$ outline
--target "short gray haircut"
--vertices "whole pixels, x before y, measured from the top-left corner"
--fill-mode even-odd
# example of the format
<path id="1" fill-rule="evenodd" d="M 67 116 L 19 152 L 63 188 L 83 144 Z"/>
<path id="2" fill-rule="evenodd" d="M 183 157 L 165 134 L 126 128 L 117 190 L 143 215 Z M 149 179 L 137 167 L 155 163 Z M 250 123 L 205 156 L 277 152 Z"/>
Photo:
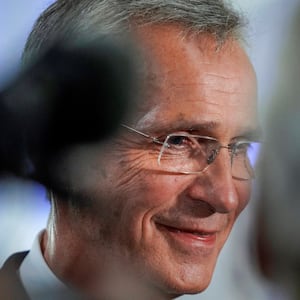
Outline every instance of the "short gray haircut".
<path id="1" fill-rule="evenodd" d="M 174 24 L 182 26 L 182 34 L 195 34 L 208 33 L 215 36 L 216 40 L 221 43 L 230 38 L 241 41 L 241 29 L 244 25 L 243 18 L 222 0 L 57 0 L 43 12 L 36 22 L 26 44 L 23 54 L 23 64 L 26 64 L 40 55 L 59 39 L 71 41 L 83 38 L 91 40 L 106 37 L 117 37 L 118 41 L 131 40 L 133 28 L 154 24 Z M 66 161 L 65 157 L 58 165 L 60 177 L 55 173 L 54 177 L 56 182 L 69 196 L 67 200 L 76 207 L 91 203 L 90 199 L 84 195 L 86 187 L 78 186 L 83 185 L 81 177 L 90 178 L 94 176 L 80 175 L 80 184 L 77 179 L 80 171 L 70 171 L 70 167 L 62 167 Z M 147 68 L 143 54 L 134 46 L 134 56 L 138 62 L 138 67 L 141 72 L 141 81 L 147 78 Z M 75 174 L 75 179 L 69 174 Z M 80 165 L 77 161 L 76 168 Z"/>
<path id="2" fill-rule="evenodd" d="M 218 41 L 225 41 L 229 36 L 237 40 L 242 40 L 242 29 L 246 23 L 245 18 L 231 7 L 231 5 L 223 0 L 58 0 L 42 13 L 36 22 L 26 44 L 23 54 L 23 62 L 27 61 L 46 48 L 60 35 L 69 36 L 70 32 L 87 34 L 90 36 L 94 34 L 122 34 L 130 31 L 133 21 L 138 26 L 143 26 L 149 24 L 179 24 L 183 26 L 186 31 L 196 33 L 209 33 L 215 36 Z"/>

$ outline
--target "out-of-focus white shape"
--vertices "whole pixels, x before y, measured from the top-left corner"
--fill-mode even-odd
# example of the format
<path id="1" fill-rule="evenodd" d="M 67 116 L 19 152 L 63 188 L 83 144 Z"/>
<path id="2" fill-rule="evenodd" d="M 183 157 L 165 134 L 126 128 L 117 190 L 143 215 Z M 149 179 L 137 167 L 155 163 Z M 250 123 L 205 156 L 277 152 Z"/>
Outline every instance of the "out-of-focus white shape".
<path id="1" fill-rule="evenodd" d="M 47 217 L 49 210 L 49 204 L 46 198 L 46 191 L 42 186 L 29 182 L 13 179 L 0 180 L 0 227 L 0 243 L 1 247 L 0 252 L 0 267 L 9 255 L 17 251 L 22 251 L 30 248 L 36 234 L 44 227 L 45 229 Z"/>
<path id="2" fill-rule="evenodd" d="M 51 4 L 55 0 L 32 0 L 28 1 L 18 0 L 12 0 L 8 1 L 2 0 L 0 2 L 0 77 L 0 89 L 4 87 L 14 76 L 15 72 L 19 69 L 21 55 L 27 38 L 30 32 L 34 22 L 38 16 L 47 6 Z"/>

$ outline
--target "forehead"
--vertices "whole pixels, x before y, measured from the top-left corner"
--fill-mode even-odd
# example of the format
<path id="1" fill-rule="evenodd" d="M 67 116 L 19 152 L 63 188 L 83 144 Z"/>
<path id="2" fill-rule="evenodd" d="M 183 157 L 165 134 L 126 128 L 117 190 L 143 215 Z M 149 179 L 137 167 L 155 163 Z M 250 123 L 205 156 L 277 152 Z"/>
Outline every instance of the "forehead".
<path id="1" fill-rule="evenodd" d="M 205 125 L 207 127 L 229 127 L 234 131 L 250 130 L 256 126 L 256 78 L 251 64 L 245 52 L 237 41 L 229 40 L 219 47 L 215 40 L 212 36 L 205 34 L 200 35 L 184 34 L 182 28 L 172 25 L 150 25 L 137 30 L 137 35 L 145 50 L 147 59 L 147 67 L 146 86 L 144 95 L 143 104 L 137 114 L 136 127 L 147 130 L 156 131 L 165 128 L 169 130 L 187 126 L 194 127 Z"/>

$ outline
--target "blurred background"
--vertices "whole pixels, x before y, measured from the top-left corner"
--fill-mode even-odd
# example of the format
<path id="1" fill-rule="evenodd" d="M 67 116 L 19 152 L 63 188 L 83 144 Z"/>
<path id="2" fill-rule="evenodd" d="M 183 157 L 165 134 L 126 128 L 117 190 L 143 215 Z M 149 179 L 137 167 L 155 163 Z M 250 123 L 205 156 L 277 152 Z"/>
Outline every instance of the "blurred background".
<path id="1" fill-rule="evenodd" d="M 263 116 L 273 96 L 280 70 L 279 61 L 282 49 L 285 44 L 290 28 L 294 12 L 300 0 L 232 0 L 233 5 L 242 10 L 249 20 L 247 36 L 247 50 L 256 70 L 258 79 L 260 108 Z M 249 254 L 252 246 L 250 237 L 253 219 L 253 212 L 255 205 L 255 196 L 252 202 L 239 218 L 229 239 L 222 252 L 210 287 L 203 294 L 192 296 L 182 296 L 182 300 L 195 299 L 209 300 L 213 299 L 232 300 L 245 300 L 284 299 L 277 288 L 265 280 L 260 276 L 255 265 Z M 46 226 L 49 205 L 44 187 L 35 183 L 14 178 L 0 178 L 0 266 L 11 253 L 21 250 L 29 249 L 36 233 Z M 0 91 L 19 68 L 21 54 L 27 37 L 34 22 L 42 10 L 51 4 L 54 0 L 0 0 Z"/>

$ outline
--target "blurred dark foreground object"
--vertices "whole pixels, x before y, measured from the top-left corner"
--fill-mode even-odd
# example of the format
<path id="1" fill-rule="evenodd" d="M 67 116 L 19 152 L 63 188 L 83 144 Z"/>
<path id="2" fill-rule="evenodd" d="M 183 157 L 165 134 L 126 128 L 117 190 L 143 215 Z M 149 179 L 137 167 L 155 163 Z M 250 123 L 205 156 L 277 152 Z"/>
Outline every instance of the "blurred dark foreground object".
<path id="1" fill-rule="evenodd" d="M 134 69 L 130 54 L 129 48 L 112 41 L 107 38 L 100 38 L 92 41 L 77 43 L 60 41 L 56 43 L 35 62 L 25 69 L 5 90 L 0 93 L 0 176 L 11 174 L 36 180 L 48 186 L 47 164 L 57 155 L 72 146 L 100 141 L 111 135 L 118 126 L 128 110 L 133 93 Z"/>

